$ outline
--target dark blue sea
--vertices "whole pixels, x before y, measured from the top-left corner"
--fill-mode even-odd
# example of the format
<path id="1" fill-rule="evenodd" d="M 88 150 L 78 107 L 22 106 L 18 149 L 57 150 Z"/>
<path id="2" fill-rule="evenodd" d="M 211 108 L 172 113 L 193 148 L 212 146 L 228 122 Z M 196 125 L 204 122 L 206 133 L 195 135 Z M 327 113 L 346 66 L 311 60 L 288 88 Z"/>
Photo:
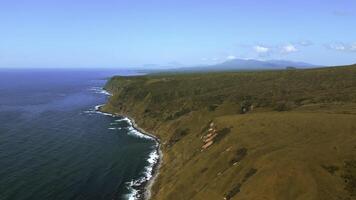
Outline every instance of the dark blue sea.
<path id="1" fill-rule="evenodd" d="M 127 118 L 108 116 L 94 110 L 97 105 L 104 104 L 108 97 L 102 89 L 108 78 L 113 75 L 130 75 L 135 73 L 123 70 L 66 70 L 62 69 L 52 70 L 35 69 L 31 70 L 9 69 L 0 69 L 0 200 L 98 200 L 139 199 L 139 185 L 150 178 L 153 164 L 157 158 L 155 151 L 157 145 L 154 140 L 140 133 L 132 127 L 131 123 Z"/>

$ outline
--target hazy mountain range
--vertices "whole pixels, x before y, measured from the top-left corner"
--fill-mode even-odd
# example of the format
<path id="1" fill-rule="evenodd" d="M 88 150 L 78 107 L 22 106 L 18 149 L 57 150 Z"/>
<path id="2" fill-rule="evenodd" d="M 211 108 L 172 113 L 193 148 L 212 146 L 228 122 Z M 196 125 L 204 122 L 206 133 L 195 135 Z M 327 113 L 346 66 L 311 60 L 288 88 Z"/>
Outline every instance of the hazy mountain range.
<path id="1" fill-rule="evenodd" d="M 314 67 L 315 65 L 307 63 L 284 60 L 268 60 L 264 61 L 251 59 L 232 59 L 219 64 L 213 65 L 211 67 L 219 68 L 234 69 L 279 69 L 288 67 L 305 68 Z"/>
<path id="2" fill-rule="evenodd" d="M 188 67 L 181 64 L 177 65 L 170 65 L 164 66 L 149 64 L 151 65 L 145 65 L 145 70 L 152 71 L 188 71 L 225 71 L 246 70 L 265 70 L 286 69 L 287 67 L 300 68 L 310 68 L 318 66 L 313 64 L 302 62 L 291 61 L 285 60 L 264 60 L 266 61 L 251 59 L 232 59 L 221 63 L 210 65 L 201 65 Z"/>

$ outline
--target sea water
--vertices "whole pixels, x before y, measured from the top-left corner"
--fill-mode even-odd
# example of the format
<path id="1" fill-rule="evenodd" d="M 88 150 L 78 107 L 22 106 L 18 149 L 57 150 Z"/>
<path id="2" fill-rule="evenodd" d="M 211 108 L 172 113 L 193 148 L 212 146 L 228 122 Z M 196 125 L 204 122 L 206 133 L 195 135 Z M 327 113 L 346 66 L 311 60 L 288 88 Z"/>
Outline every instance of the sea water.
<path id="1" fill-rule="evenodd" d="M 134 72 L 121 70 L 45 70 L 41 69 L 33 70 L 10 70 L 0 69 L 0 200 L 95 200 L 140 199 L 138 187 L 152 177 L 153 164 L 158 160 L 157 149 L 157 143 L 151 138 L 141 133 L 132 127 L 132 122 L 127 118 L 102 114 L 96 110 L 97 105 L 105 104 L 109 94 L 102 90 L 107 78 L 115 74 L 124 75 L 129 75 Z"/>

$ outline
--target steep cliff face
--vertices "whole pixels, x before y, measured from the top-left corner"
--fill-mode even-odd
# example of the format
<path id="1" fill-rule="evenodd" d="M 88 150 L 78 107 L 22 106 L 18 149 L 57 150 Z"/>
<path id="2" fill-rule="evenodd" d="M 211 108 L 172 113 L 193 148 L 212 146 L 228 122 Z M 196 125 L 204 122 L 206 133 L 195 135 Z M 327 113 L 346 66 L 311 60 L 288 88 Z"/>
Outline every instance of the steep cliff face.
<path id="1" fill-rule="evenodd" d="M 337 199 L 354 198 L 356 177 L 355 171 L 356 147 L 356 66 L 323 69 L 257 72 L 157 75 L 130 77 L 113 77 L 104 87 L 114 94 L 103 108 L 104 111 L 128 115 L 135 119 L 139 126 L 161 138 L 164 157 L 159 176 L 153 187 L 153 199 L 318 199 Z"/>

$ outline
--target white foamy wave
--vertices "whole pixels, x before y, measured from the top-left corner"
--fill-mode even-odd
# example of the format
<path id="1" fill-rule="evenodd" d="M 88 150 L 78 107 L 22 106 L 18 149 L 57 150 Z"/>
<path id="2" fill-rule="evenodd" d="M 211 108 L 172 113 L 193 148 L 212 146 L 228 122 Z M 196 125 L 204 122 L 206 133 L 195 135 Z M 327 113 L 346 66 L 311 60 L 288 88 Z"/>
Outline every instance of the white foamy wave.
<path id="1" fill-rule="evenodd" d="M 94 107 L 95 111 L 99 111 L 100 107 L 104 106 L 104 104 L 99 104 L 101 105 L 98 105 Z"/>
<path id="2" fill-rule="evenodd" d="M 93 110 L 87 110 L 89 111 L 85 111 L 82 113 L 88 114 L 92 114 L 98 112 Z"/>
<path id="3" fill-rule="evenodd" d="M 88 110 L 90 111 L 84 111 L 84 113 L 91 114 L 99 114 L 107 116 L 115 117 L 115 115 L 109 113 L 105 113 L 100 111 L 96 111 L 92 110 L 94 111 Z"/>
<path id="4" fill-rule="evenodd" d="M 93 87 L 89 88 L 89 91 L 92 91 L 97 94 L 103 94 L 108 96 L 112 96 L 112 94 L 100 87 Z"/>
<path id="5" fill-rule="evenodd" d="M 104 104 L 100 104 L 102 105 L 98 105 L 93 108 L 95 109 L 91 109 L 83 112 L 83 113 L 88 114 L 99 114 L 108 116 L 115 117 L 115 115 L 113 114 L 102 112 L 99 110 Z"/>
<path id="6" fill-rule="evenodd" d="M 127 119 L 123 118 L 124 119 L 119 119 L 115 120 L 116 122 L 127 121 Z"/>
<path id="7" fill-rule="evenodd" d="M 122 130 L 122 128 L 118 127 L 110 127 L 107 129 L 112 130 Z"/>
<path id="8" fill-rule="evenodd" d="M 97 111 L 98 114 L 101 114 L 107 116 L 115 117 L 115 115 L 109 113 L 105 113 L 103 112 Z"/>
<path id="9" fill-rule="evenodd" d="M 125 117 L 124 118 L 116 120 L 114 121 L 119 122 L 126 121 L 124 122 L 128 123 L 129 127 L 127 128 L 128 130 L 128 134 L 136 137 L 152 140 L 154 140 L 156 139 L 151 136 L 147 135 L 134 128 L 134 126 L 132 122 L 129 118 Z"/>
<path id="10" fill-rule="evenodd" d="M 139 192 L 136 188 L 149 181 L 153 176 L 153 172 L 154 168 L 157 163 L 159 159 L 158 144 L 155 147 L 155 148 L 149 155 L 147 159 L 148 164 L 149 162 L 148 166 L 145 167 L 143 172 L 143 176 L 135 180 L 133 180 L 127 183 L 126 182 L 128 190 L 129 188 L 130 193 L 126 196 L 128 200 L 136 200 L 140 199 L 141 196 Z"/>
<path id="11" fill-rule="evenodd" d="M 153 137 L 146 135 L 140 132 L 134 128 L 132 127 L 128 128 L 129 131 L 128 134 L 133 136 L 146 139 L 153 140 L 154 140 Z"/>
<path id="12" fill-rule="evenodd" d="M 138 194 L 138 190 L 136 190 L 132 188 L 130 189 L 130 193 L 126 195 L 127 200 L 136 200 L 138 198 L 140 197 L 136 197 L 140 194 Z"/>
<path id="13" fill-rule="evenodd" d="M 129 125 L 127 129 L 128 129 L 128 133 L 129 135 L 150 140 L 155 140 L 155 138 L 149 135 L 147 135 L 141 132 L 135 128 L 133 123 L 129 118 L 125 117 L 124 118 L 115 120 L 115 122 L 120 122 L 124 121 Z M 96 106 L 95 106 L 94 110 L 83 111 L 85 112 L 83 113 L 91 114 L 95 113 L 96 114 L 100 114 L 113 117 L 117 117 L 113 114 L 102 112 L 99 110 L 102 105 L 98 105 Z M 111 130 L 114 130 L 110 128 L 108 128 Z M 111 125 L 113 125 L 112 123 Z"/>
<path id="14" fill-rule="evenodd" d="M 129 192 L 130 193 L 125 196 L 127 200 L 136 200 L 141 199 L 141 194 L 145 191 L 141 191 L 137 188 L 141 188 L 142 185 L 147 183 L 153 177 L 154 169 L 155 166 L 159 160 L 159 145 L 157 142 L 154 148 L 154 149 L 149 155 L 147 159 L 148 165 L 145 167 L 141 177 L 139 178 L 126 183 Z M 125 121 L 128 125 L 128 134 L 137 137 L 152 140 L 157 140 L 153 136 L 147 135 L 141 132 L 134 127 L 134 123 L 129 118 L 125 117 L 124 118 L 116 119 L 115 122 L 120 122 Z M 115 115 L 103 112 L 100 111 L 100 107 L 104 105 L 97 105 L 93 110 L 85 111 L 83 112 L 86 113 L 95 113 L 109 116 L 114 117 L 118 117 Z M 112 130 L 121 129 L 123 128 L 118 128 L 110 127 L 107 129 Z M 111 125 L 118 124 L 116 123 L 111 123 Z"/>

